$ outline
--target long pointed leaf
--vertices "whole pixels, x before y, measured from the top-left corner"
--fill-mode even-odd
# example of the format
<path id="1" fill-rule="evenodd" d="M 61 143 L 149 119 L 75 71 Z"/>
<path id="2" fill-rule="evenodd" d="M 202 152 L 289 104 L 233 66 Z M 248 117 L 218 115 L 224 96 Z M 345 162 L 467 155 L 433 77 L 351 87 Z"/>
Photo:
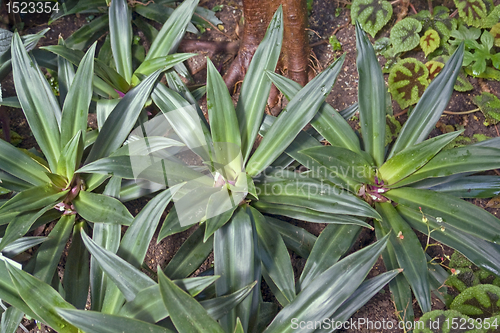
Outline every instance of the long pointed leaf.
<path id="1" fill-rule="evenodd" d="M 271 225 L 277 230 L 279 231 L 287 247 L 295 252 L 303 258 L 307 258 L 310 254 L 313 246 L 317 238 L 313 235 L 302 228 L 294 226 L 293 224 L 270 217 L 266 215 L 266 221 Z"/>
<path id="2" fill-rule="evenodd" d="M 211 126 L 213 142 L 230 143 L 240 146 L 241 144 L 241 140 L 238 129 L 238 123 L 234 109 L 233 103 L 226 86 L 220 75 L 212 62 L 208 58 L 207 71 L 207 107 Z M 234 156 L 229 156 L 227 160 L 231 161 Z"/>
<path id="3" fill-rule="evenodd" d="M 96 223 L 111 223 L 125 225 L 129 225 L 133 222 L 133 217 L 124 205 L 117 199 L 104 195 L 85 191 L 81 191 L 77 197 L 72 201 L 78 214 L 88 221 Z"/>
<path id="4" fill-rule="evenodd" d="M 128 6 L 128 2 L 125 0 L 116 0 L 111 2 L 111 5 L 109 9 L 109 26 L 111 46 L 117 72 L 122 76 L 130 83 L 132 75 L 132 52 L 131 48 L 132 40 L 132 30 L 131 11 Z"/>
<path id="5" fill-rule="evenodd" d="M 91 303 L 92 310 L 99 311 L 101 310 L 108 284 L 112 283 L 103 271 L 94 257 L 91 257 L 90 270 Z M 92 237 L 95 243 L 101 247 L 115 254 L 118 249 L 121 236 L 121 225 L 104 223 L 95 223 Z M 121 179 L 117 177 L 112 177 L 106 186 L 103 194 L 118 198 L 120 193 Z"/>
<path id="6" fill-rule="evenodd" d="M 209 158 L 208 146 L 211 142 L 210 134 L 205 124 L 198 114 L 194 107 L 177 93 L 169 89 L 161 83 L 156 86 L 156 88 L 151 95 L 154 102 L 163 113 L 176 133 L 185 145 L 202 157 L 206 162 Z"/>
<path id="7" fill-rule="evenodd" d="M 0 242 L 0 250 L 6 248 L 7 246 L 26 234 L 39 217 L 40 217 L 47 211 L 52 208 L 52 205 L 44 208 L 37 211 L 33 211 L 21 213 L 14 217 L 13 218 L 8 225 L 4 235 Z"/>
<path id="8" fill-rule="evenodd" d="M 393 185 L 400 187 L 427 178 L 442 177 L 460 173 L 484 171 L 491 169 L 495 169 L 500 167 L 500 149 L 491 147 L 471 146 L 465 146 L 442 151 L 439 153 L 425 165 L 410 176 Z"/>
<path id="9" fill-rule="evenodd" d="M 312 158 L 320 164 L 324 168 L 328 169 L 330 176 L 329 181 L 333 175 L 333 177 L 345 182 L 353 187 L 354 184 L 369 183 L 373 183 L 374 181 L 375 172 L 367 159 L 362 155 L 344 148 L 332 146 L 319 146 L 310 148 L 301 151 L 299 152 Z M 319 174 L 321 169 L 312 168 L 312 174 Z"/>
<path id="10" fill-rule="evenodd" d="M 334 214 L 326 213 L 311 209 L 298 206 L 294 206 L 283 204 L 270 203 L 263 201 L 253 202 L 251 205 L 263 213 L 286 216 L 295 219 L 299 219 L 305 221 L 319 223 L 344 224 L 351 224 L 366 227 L 371 229 L 371 226 L 359 218 L 342 214 Z"/>
<path id="11" fill-rule="evenodd" d="M 33 275 L 46 283 L 50 283 L 57 269 L 57 266 L 60 261 L 60 258 L 65 248 L 67 241 L 70 236 L 73 229 L 73 225 L 75 220 L 75 215 L 65 215 L 60 218 L 52 230 L 49 234 L 50 239 L 42 244 L 37 251 L 33 259 L 31 260 L 35 260 L 35 267 L 33 271 Z"/>
<path id="12" fill-rule="evenodd" d="M 179 5 L 176 9 L 165 23 L 152 44 L 146 57 L 145 60 L 149 60 L 157 57 L 165 56 L 173 51 L 182 37 L 198 3 L 198 0 L 188 0 Z"/>
<path id="13" fill-rule="evenodd" d="M 50 87 L 36 64 L 30 59 L 18 34 L 16 32 L 12 39 L 12 48 L 11 46 L 12 58 L 13 76 L 17 94 L 27 120 L 39 146 L 44 153 L 50 166 L 51 170 L 55 170 L 58 157 L 60 153 L 60 127 L 61 111 L 56 99 Z"/>
<path id="14" fill-rule="evenodd" d="M 214 235 L 214 264 L 215 274 L 221 276 L 216 282 L 216 290 L 218 296 L 226 295 L 239 289 L 253 282 L 254 276 L 254 256 L 255 246 L 253 226 L 251 219 L 249 215 L 244 207 L 239 207 L 232 219 L 221 228 L 216 231 Z M 228 315 L 221 319 L 221 325 L 229 330 L 233 330 L 237 317 L 241 318 L 244 327 L 248 327 L 252 298 L 249 296 L 246 300 L 241 303 L 232 311 Z"/>
<path id="15" fill-rule="evenodd" d="M 358 97 L 360 122 L 362 135 L 365 149 L 373 158 L 377 166 L 381 166 L 384 161 L 384 157 L 386 114 L 386 87 L 382 72 L 373 48 L 368 38 L 362 29 L 358 22 L 356 22 L 356 46 L 358 53 L 356 62 L 359 76 Z"/>
<path id="16" fill-rule="evenodd" d="M 103 97 L 107 98 L 111 97 L 116 98 L 120 97 L 114 89 L 118 89 L 121 91 L 126 91 L 129 89 L 129 85 L 125 79 L 113 69 L 108 66 L 98 59 L 95 59 L 95 70 L 96 76 L 94 76 L 94 87 L 98 89 L 97 91 L 99 94 L 99 89 L 104 90 L 101 92 L 110 92 L 109 96 L 104 93 Z M 50 45 L 43 47 L 43 50 L 47 50 L 65 58 L 77 67 L 84 55 L 83 51 L 70 49 L 63 45 Z"/>
<path id="17" fill-rule="evenodd" d="M 491 198 L 500 194 L 500 176 L 490 176 L 473 176 L 463 177 L 430 187 L 429 189 L 462 198 Z"/>
<path id="18" fill-rule="evenodd" d="M 450 58 L 435 80 L 433 80 L 422 96 L 408 119 L 405 123 L 389 155 L 389 158 L 400 151 L 414 144 L 419 143 L 426 139 L 440 117 L 446 106 L 451 96 L 462 62 L 464 50 L 463 42 Z"/>
<path id="19" fill-rule="evenodd" d="M 413 305 L 413 297 L 410 286 L 407 279 L 403 275 L 399 275 L 389 283 L 389 289 L 391 293 L 391 299 L 394 303 L 395 309 L 399 314 L 403 321 L 413 321 L 414 317 Z M 399 267 L 394 248 L 389 241 L 382 254 L 384 264 L 387 270 L 393 270 L 399 268 Z M 392 231 L 388 228 L 384 228 L 378 219 L 374 222 L 376 235 L 377 239 L 380 239 L 387 235 Z"/>
<path id="20" fill-rule="evenodd" d="M 7 268 L 16 287 L 19 293 L 23 299 L 38 317 L 60 333 L 77 333 L 77 328 L 73 326 L 66 321 L 56 312 L 56 308 L 73 309 L 73 306 L 68 303 L 60 296 L 58 292 L 53 289 L 47 284 L 32 276 L 27 273 L 7 264 Z"/>
<path id="21" fill-rule="evenodd" d="M 218 323 L 210 317 L 205 309 L 195 300 L 188 294 L 177 286 L 160 270 L 158 277 L 161 295 L 165 306 L 176 328 L 182 332 L 218 332 L 223 333 L 224 331 Z"/>
<path id="22" fill-rule="evenodd" d="M 293 268 L 291 264 L 290 257 L 286 248 L 285 244 L 278 231 L 268 224 L 263 215 L 250 206 L 250 209 L 259 239 L 259 254 L 263 268 L 286 299 L 287 303 L 291 303 L 296 296 L 295 291 Z"/>
<path id="23" fill-rule="evenodd" d="M 402 271 L 400 270 L 393 270 L 381 274 L 362 283 L 358 288 L 335 312 L 330 318 L 329 323 L 342 323 L 348 321 L 350 317 L 377 293 L 380 292 L 383 287 Z M 323 333 L 332 332 L 326 327 L 323 329 L 319 329 L 313 332 L 318 333 Z"/>
<path id="24" fill-rule="evenodd" d="M 120 289 L 120 290 L 128 301 L 132 301 L 136 296 L 138 292 L 155 284 L 155 282 L 146 275 L 130 264 L 113 253 L 100 247 L 83 232 L 81 234 L 85 245 L 93 257 L 95 257 L 102 269 L 107 273 L 109 277 Z"/>
<path id="25" fill-rule="evenodd" d="M 63 318 L 86 333 L 119 333 L 128 332 L 161 333 L 172 333 L 174 332 L 160 326 L 120 316 L 91 311 L 61 309 L 57 308 L 57 313 Z"/>
<path id="26" fill-rule="evenodd" d="M 345 119 L 331 106 L 327 102 L 323 103 L 318 112 L 311 121 L 311 125 L 329 142 L 333 145 L 349 149 L 356 152 L 360 151 L 360 147 L 359 140 L 355 133 Z M 280 91 L 290 100 L 299 92 L 302 87 L 294 81 L 278 74 L 268 71 L 267 74 Z"/>
<path id="27" fill-rule="evenodd" d="M 163 271 L 171 279 L 186 278 L 198 268 L 205 260 L 211 252 L 213 248 L 213 237 L 209 237 L 205 242 L 203 241 L 205 230 L 201 225 L 196 231 L 187 238 Z"/>
<path id="28" fill-rule="evenodd" d="M 85 221 L 81 221 L 74 226 L 71 246 L 69 250 L 63 278 L 63 284 L 65 292 L 65 299 L 79 309 L 85 309 L 88 297 L 89 281 L 89 269 L 90 257 L 89 253 L 81 239 L 80 233 L 85 225 Z"/>
<path id="29" fill-rule="evenodd" d="M 295 332 L 292 324 L 292 318 L 301 321 L 319 321 L 332 315 L 347 298 L 356 290 L 368 273 L 376 261 L 387 242 L 387 237 L 376 243 L 356 252 L 340 261 L 321 274 L 306 288 L 302 292 L 298 294 L 294 301 L 281 310 L 264 332 L 268 333 L 275 332 Z M 313 332 L 314 328 L 301 329 L 301 332 Z M 349 281 L 348 285 L 345 281 Z"/>
<path id="30" fill-rule="evenodd" d="M 500 242 L 500 220 L 483 209 L 473 204 L 442 193 L 427 190 L 407 188 L 405 187 L 391 190 L 385 193 L 388 198 L 398 203 L 417 210 L 421 207 L 423 214 L 442 219 L 447 224 L 449 224 L 465 232 L 476 236 L 485 240 L 497 243 Z"/>
<path id="31" fill-rule="evenodd" d="M 5 310 L 2 314 L 0 320 L 0 333 L 16 333 L 17 329 L 21 322 L 24 316 L 24 313 L 18 309 L 14 307 L 10 307 Z"/>
<path id="32" fill-rule="evenodd" d="M 46 237 L 41 237 L 34 236 L 32 237 L 26 237 L 20 238 L 4 248 L 1 252 L 4 256 L 9 257 L 13 257 L 49 239 Z"/>
<path id="33" fill-rule="evenodd" d="M 0 259 L 0 297 L 3 301 L 8 303 L 14 307 L 20 310 L 24 313 L 32 317 L 36 316 L 34 313 L 21 297 L 11 277 L 7 268 L 8 262 Z"/>
<path id="34" fill-rule="evenodd" d="M 142 62 L 140 66 L 134 71 L 134 77 L 136 74 L 149 75 L 155 71 L 159 69 L 167 70 L 184 61 L 194 56 L 196 54 L 184 53 L 176 53 L 174 54 L 168 55 L 164 57 L 154 58 L 147 61 Z"/>
<path id="35" fill-rule="evenodd" d="M 0 169 L 7 172 L 12 175 L 36 186 L 42 185 L 50 181 L 46 174 L 49 171 L 43 166 L 18 149 L 3 140 L 0 140 Z M 0 173 L 0 179 L 2 178 Z"/>
<path id="36" fill-rule="evenodd" d="M 127 230 L 121 241 L 117 254 L 128 262 L 137 267 L 140 267 L 144 259 L 150 242 L 156 229 L 163 212 L 172 198 L 180 187 L 179 184 L 166 190 L 159 194 L 147 204 L 135 218 L 132 224 Z"/>
<path id="37" fill-rule="evenodd" d="M 9 200 L 2 206 L 0 208 L 0 213 L 2 214 L 10 212 L 23 212 L 38 209 L 55 203 L 63 197 L 68 191 L 63 191 L 58 187 L 52 184 L 47 184 L 42 186 L 33 187 L 18 194 Z"/>
<path id="38" fill-rule="evenodd" d="M 254 55 L 248 69 L 242 85 L 236 111 L 240 130 L 243 159 L 246 163 L 248 159 L 264 115 L 264 111 L 271 86 L 271 82 L 265 71 L 274 71 L 281 51 L 283 31 L 283 15 L 282 8 L 279 7 L 270 23 L 265 35 Z"/>
<path id="39" fill-rule="evenodd" d="M 92 94 L 92 87 L 94 68 L 94 58 L 96 43 L 87 51 L 81 62 L 69 90 L 62 110 L 61 129 L 61 149 L 80 131 L 84 134 L 87 130 L 88 112 Z"/>
<path id="40" fill-rule="evenodd" d="M 420 242 L 411 228 L 399 215 L 392 205 L 392 203 L 378 203 L 376 206 L 382 217 L 381 223 L 386 228 L 390 228 L 392 231 L 389 237 L 389 240 L 394 248 L 394 250 L 399 266 L 404 269 L 403 273 L 412 288 L 414 294 L 423 312 L 427 312 L 431 311 L 431 303 L 430 286 L 427 271 L 427 261 Z"/>
<path id="41" fill-rule="evenodd" d="M 306 288 L 319 275 L 335 264 L 339 260 L 342 255 L 348 251 L 359 234 L 360 228 L 359 226 L 351 225 L 341 225 L 329 224 L 322 232 L 316 241 L 299 279 L 297 283 L 297 291 L 300 291 Z"/>
<path id="42" fill-rule="evenodd" d="M 458 136 L 462 131 L 456 131 L 458 132 L 447 133 L 434 138 L 429 139 L 425 141 L 407 148 L 401 151 L 384 163 L 379 169 L 380 175 L 383 180 L 387 182 L 387 185 L 391 185 L 410 175 L 422 167 L 429 161 L 446 145 Z"/>
<path id="43" fill-rule="evenodd" d="M 282 204 L 306 208 L 325 213 L 334 214 L 349 214 L 366 217 L 379 218 L 378 214 L 368 204 L 352 194 L 348 192 L 323 182 L 320 183 L 312 178 L 299 178 L 295 179 L 287 179 L 280 181 L 258 184 L 256 187 L 260 202 Z"/>
<path id="44" fill-rule="evenodd" d="M 60 105 L 64 105 L 64 101 L 70 88 L 74 78 L 75 74 L 74 65 L 69 61 L 63 57 L 59 56 L 56 56 L 57 58 L 58 81 L 59 87 L 59 99 Z M 64 41 L 61 36 L 58 41 L 58 45 L 65 45 Z"/>
<path id="45" fill-rule="evenodd" d="M 422 215 L 420 211 L 403 205 L 398 205 L 397 209 L 401 216 L 414 228 L 425 234 L 428 234 L 428 226 L 431 230 L 435 230 L 431 234 L 432 238 L 457 250 L 463 254 L 476 265 L 492 272 L 498 276 L 500 273 L 500 245 L 488 242 L 469 233 L 463 231 L 443 222 L 438 222 L 435 217 L 426 215 L 430 226 L 422 221 Z"/>
<path id="46" fill-rule="evenodd" d="M 84 149 L 84 144 L 81 131 L 78 131 L 74 137 L 63 147 L 61 155 L 59 158 L 56 171 L 57 175 L 65 177 L 63 183 L 65 183 L 65 187 L 69 186 L 69 181 L 73 179 L 73 176 L 78 165 L 80 165 Z"/>
<path id="47" fill-rule="evenodd" d="M 130 91 L 124 96 L 108 117 L 87 158 L 86 162 L 88 163 L 107 156 L 120 147 L 127 137 L 132 129 L 139 115 L 142 110 L 147 99 L 161 71 L 156 71 L 141 82 L 141 84 Z"/>
<path id="48" fill-rule="evenodd" d="M 161 320 L 169 316 L 168 310 L 166 309 L 162 299 L 157 296 L 160 293 L 159 284 L 145 289 L 138 293 L 137 297 L 131 302 L 126 303 L 122 308 L 119 313 L 121 315 L 153 323 Z M 255 282 L 231 294 L 202 301 L 200 303 L 207 311 L 210 316 L 216 320 L 220 318 L 226 314 L 244 299 L 251 291 L 255 284 Z M 179 284 L 178 280 L 173 282 L 179 285 Z M 188 290 L 191 295 L 194 294 Z"/>
<path id="49" fill-rule="evenodd" d="M 251 176 L 255 176 L 272 163 L 290 144 L 306 124 L 311 121 L 326 97 L 332 89 L 343 62 L 343 58 L 340 58 L 321 73 L 300 90 L 290 102 L 274 123 L 261 142 L 259 146 L 248 162 L 247 167 L 247 173 Z"/>
<path id="50" fill-rule="evenodd" d="M 97 17 L 90 22 L 72 33 L 65 42 L 65 45 L 72 49 L 83 50 L 88 46 L 98 40 L 108 31 L 109 25 L 109 15 L 103 15 L 98 17 Z"/>

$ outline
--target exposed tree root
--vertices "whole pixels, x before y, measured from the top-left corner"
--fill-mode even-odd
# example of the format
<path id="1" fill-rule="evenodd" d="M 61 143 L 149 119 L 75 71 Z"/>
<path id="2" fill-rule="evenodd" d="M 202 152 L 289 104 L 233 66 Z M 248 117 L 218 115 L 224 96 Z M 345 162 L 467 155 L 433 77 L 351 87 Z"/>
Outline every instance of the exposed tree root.
<path id="1" fill-rule="evenodd" d="M 220 53 L 233 54 L 233 55 L 237 53 L 239 49 L 240 40 L 228 42 L 224 41 L 205 41 L 194 39 L 183 39 L 179 45 L 178 51 L 183 52 L 194 52 L 202 50 L 209 53 L 212 56 Z"/>

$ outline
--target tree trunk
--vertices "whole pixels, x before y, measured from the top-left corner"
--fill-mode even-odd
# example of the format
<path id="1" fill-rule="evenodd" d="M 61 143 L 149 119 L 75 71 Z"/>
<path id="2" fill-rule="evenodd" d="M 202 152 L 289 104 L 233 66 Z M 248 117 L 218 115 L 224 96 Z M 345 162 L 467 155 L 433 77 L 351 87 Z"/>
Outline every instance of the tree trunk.
<path id="1" fill-rule="evenodd" d="M 288 74 L 288 77 L 304 86 L 308 81 L 308 57 L 310 52 L 306 30 L 308 18 L 307 15 L 307 0 L 243 0 L 244 30 L 237 57 L 233 61 L 224 78 L 227 86 L 231 90 L 238 81 L 243 79 L 250 62 L 255 51 L 264 36 L 272 16 L 280 4 L 283 5 L 284 19 L 283 62 Z"/>
<path id="2" fill-rule="evenodd" d="M 306 30 L 308 22 L 307 9 L 307 0 L 283 0 L 284 24 L 284 33 L 283 50 L 286 69 L 287 67 L 287 76 L 291 79 L 299 83 L 303 86 L 308 83 L 308 62 L 310 50 L 308 38 Z"/>

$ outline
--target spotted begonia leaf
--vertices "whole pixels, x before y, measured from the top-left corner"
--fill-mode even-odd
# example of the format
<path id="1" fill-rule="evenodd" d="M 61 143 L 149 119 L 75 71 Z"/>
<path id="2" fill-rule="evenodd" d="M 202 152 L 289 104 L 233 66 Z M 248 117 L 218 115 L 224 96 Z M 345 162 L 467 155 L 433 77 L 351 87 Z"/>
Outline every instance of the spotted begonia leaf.
<path id="1" fill-rule="evenodd" d="M 393 46 L 395 52 L 403 52 L 408 51 L 414 48 L 419 45 L 420 39 L 419 33 L 422 29 L 422 24 L 418 20 L 411 18 L 406 18 L 395 24 L 390 34 L 390 39 Z"/>
<path id="2" fill-rule="evenodd" d="M 404 109 L 413 104 L 416 104 L 428 85 L 428 77 L 429 73 L 427 67 L 419 61 L 413 58 L 407 58 L 398 62 L 391 70 L 389 76 L 389 88 L 394 100 L 396 100 L 402 109 Z"/>
<path id="3" fill-rule="evenodd" d="M 481 0 L 454 0 L 455 6 L 457 7 L 460 18 L 464 20 L 468 25 L 480 28 L 484 26 L 482 21 L 488 16 L 487 9 L 485 2 Z"/>
<path id="4" fill-rule="evenodd" d="M 389 2 L 381 0 L 353 0 L 351 8 L 351 19 L 354 24 L 357 20 L 364 30 L 369 33 L 374 38 L 376 34 L 390 19 L 393 12 L 392 6 Z"/>
<path id="5" fill-rule="evenodd" d="M 468 288 L 456 297 L 450 306 L 450 308 L 457 311 L 474 318 L 487 318 L 500 314 L 500 287 L 487 284 L 481 284 Z"/>
<path id="6" fill-rule="evenodd" d="M 475 96 L 472 101 L 477 105 L 483 114 L 487 123 L 493 125 L 497 124 L 500 120 L 500 100 L 494 95 L 490 93 L 486 92 L 482 92 L 481 95 Z"/>
<path id="7" fill-rule="evenodd" d="M 473 85 L 470 82 L 467 77 L 467 75 L 463 69 L 461 69 L 457 77 L 454 87 L 455 90 L 461 92 L 469 91 L 474 89 Z"/>
<path id="8" fill-rule="evenodd" d="M 498 47 L 500 47 L 500 23 L 497 23 L 491 28 L 490 33 L 494 38 L 494 45 Z"/>
<path id="9" fill-rule="evenodd" d="M 386 115 L 386 121 L 385 142 L 385 147 L 398 137 L 402 127 L 400 122 L 392 115 L 387 114 L 389 115 Z"/>
<path id="10" fill-rule="evenodd" d="M 412 17 L 418 20 L 422 24 L 423 30 L 428 31 L 426 30 L 432 29 L 438 32 L 440 39 L 441 46 L 448 40 L 451 35 L 451 32 L 456 29 L 457 24 L 456 19 L 450 18 L 449 8 L 441 6 L 436 6 L 434 9 L 432 14 L 427 10 L 422 10 Z"/>
<path id="11" fill-rule="evenodd" d="M 482 28 L 491 28 L 495 25 L 500 21 L 500 5 L 497 5 L 488 15 L 485 20 L 483 20 L 482 24 Z"/>
<path id="12" fill-rule="evenodd" d="M 439 73 L 443 68 L 444 67 L 444 63 L 432 60 L 430 61 L 428 61 L 425 65 L 427 68 L 429 72 L 429 73 L 428 79 L 430 83 Z"/>
<path id="13" fill-rule="evenodd" d="M 428 29 L 425 33 L 420 39 L 420 45 L 425 54 L 427 58 L 428 54 L 434 51 L 439 47 L 440 43 L 440 38 L 438 32 L 432 29 Z"/>
<path id="14" fill-rule="evenodd" d="M 449 57 L 447 56 L 438 56 L 425 64 L 429 71 L 429 82 L 436 77 L 444 66 Z M 473 90 L 474 88 L 467 78 L 467 75 L 463 69 L 461 68 L 454 86 L 454 90 L 462 92 Z"/>

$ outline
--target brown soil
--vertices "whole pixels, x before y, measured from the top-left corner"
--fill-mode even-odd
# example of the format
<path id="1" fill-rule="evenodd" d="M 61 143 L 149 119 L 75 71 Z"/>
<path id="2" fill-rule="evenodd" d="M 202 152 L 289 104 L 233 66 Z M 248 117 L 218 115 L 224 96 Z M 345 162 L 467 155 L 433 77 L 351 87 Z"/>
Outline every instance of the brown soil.
<path id="1" fill-rule="evenodd" d="M 348 23 L 350 12 L 345 8 L 344 1 L 322 0 L 315 0 L 310 18 L 310 36 L 311 44 L 319 44 L 312 48 L 311 66 L 319 72 L 342 54 L 347 54 L 344 67 L 327 101 L 337 109 L 342 110 L 357 101 L 357 83 L 358 77 L 355 63 L 356 55 L 354 26 Z M 208 0 L 200 2 L 209 9 L 222 3 L 224 9 L 216 14 L 223 22 L 223 32 L 208 29 L 199 39 L 205 40 L 228 41 L 237 39 L 242 7 L 240 1 L 226 0 Z M 146 257 L 146 262 L 151 269 L 156 271 L 157 264 L 164 268 L 184 241 L 195 230 L 192 228 L 184 232 L 167 238 L 156 245 L 156 236 L 154 237 Z M 354 322 L 363 317 L 371 321 L 398 322 L 387 286 L 353 316 Z M 479 112 L 465 116 L 445 115 L 440 121 L 444 126 L 434 130 L 433 135 L 440 134 L 446 125 L 465 126 L 465 136 L 470 137 L 474 134 L 481 133 L 494 138 L 500 134 L 495 126 L 487 127 L 483 126 L 484 116 Z M 56 44 L 59 33 L 65 38 L 86 22 L 85 15 L 73 15 L 59 20 L 52 24 L 46 38 L 41 41 L 41 45 Z M 12 129 L 24 137 L 20 147 L 25 148 L 37 147 L 21 110 L 8 109 Z M 475 109 L 470 98 L 481 93 L 481 87 L 477 79 L 470 79 L 475 91 L 464 93 L 454 92 L 447 111 L 462 111 Z M 205 77 L 206 53 L 200 52 L 200 55 L 189 60 L 188 65 L 197 83 L 204 83 Z M 29 17 L 30 24 L 23 33 L 33 33 L 46 27 L 47 16 Z M 364 231 L 351 251 L 359 249 L 373 242 L 375 237 L 372 231 Z M 342 46 L 342 51 L 333 51 L 327 43 L 317 43 L 320 39 L 327 40 L 334 30 L 338 30 L 336 35 Z M 317 236 L 326 225 L 292 221 Z M 11 96 L 15 94 L 11 75 L 1 83 L 3 96 Z M 227 68 L 232 55 L 217 54 L 214 60 L 217 66 Z M 291 253 L 294 270 L 298 277 L 306 261 Z M 400 330 L 369 329 L 364 326 L 356 329 L 342 330 L 340 332 L 399 332 Z M 32 332 L 54 332 L 44 325 L 39 330 L 32 321 L 24 320 L 24 324 Z M 382 260 L 378 260 L 368 277 L 376 276 L 386 271 Z M 396 5 L 392 20 L 377 37 L 388 36 L 391 27 L 395 21 L 399 9 Z M 127 206 L 135 216 L 146 201 L 134 201 Z M 485 83 L 493 93 L 500 97 L 500 83 L 488 81 Z M 423 0 L 411 1 L 418 11 L 426 8 L 427 2 Z M 195 274 L 210 267 L 214 258 L 211 255 Z M 435 6 L 442 4 L 451 6 L 452 0 L 433 1 Z M 445 306 L 438 300 L 433 300 L 433 309 L 440 309 Z M 443 249 L 435 246 L 433 255 L 443 256 Z M 393 101 L 394 114 L 402 113 L 400 107 Z M 421 315 L 417 304 L 412 304 L 417 318 Z M 402 115 L 397 118 L 402 122 L 407 119 L 406 115 Z M 451 254 L 451 249 L 444 249 L 445 254 Z M 266 294 L 268 301 L 273 299 L 272 295 Z M 485 203 L 477 201 L 476 204 L 483 207 Z M 425 236 L 421 234 L 421 240 L 425 242 Z M 186 38 L 199 38 L 192 35 Z M 64 262 L 60 262 L 62 271 Z"/>

